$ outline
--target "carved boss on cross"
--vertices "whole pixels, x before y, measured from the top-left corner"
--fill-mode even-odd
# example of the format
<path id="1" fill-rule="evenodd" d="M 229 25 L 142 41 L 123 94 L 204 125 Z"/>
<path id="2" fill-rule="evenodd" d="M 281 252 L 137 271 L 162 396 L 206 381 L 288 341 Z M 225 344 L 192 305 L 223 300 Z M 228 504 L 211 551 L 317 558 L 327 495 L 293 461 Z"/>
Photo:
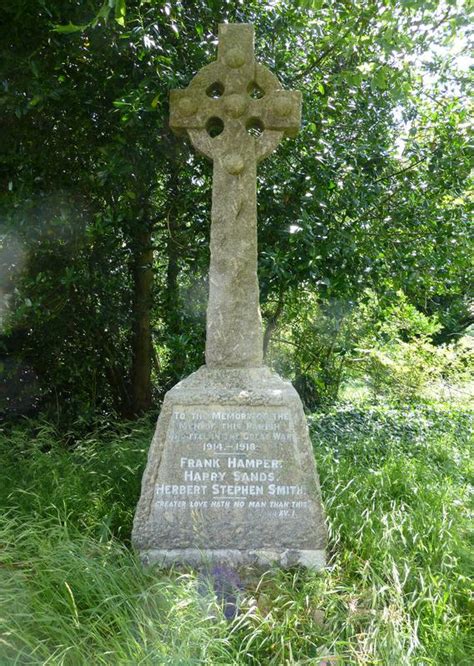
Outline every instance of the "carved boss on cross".
<path id="1" fill-rule="evenodd" d="M 170 127 L 179 135 L 188 135 L 194 147 L 211 160 L 216 161 L 230 174 L 237 176 L 243 171 L 250 154 L 257 163 L 271 153 L 285 136 L 294 136 L 299 132 L 301 113 L 301 92 L 283 90 L 276 76 L 265 67 L 254 60 L 253 26 L 243 24 L 237 25 L 227 24 L 221 26 L 217 60 L 199 71 L 186 89 L 170 91 Z"/>

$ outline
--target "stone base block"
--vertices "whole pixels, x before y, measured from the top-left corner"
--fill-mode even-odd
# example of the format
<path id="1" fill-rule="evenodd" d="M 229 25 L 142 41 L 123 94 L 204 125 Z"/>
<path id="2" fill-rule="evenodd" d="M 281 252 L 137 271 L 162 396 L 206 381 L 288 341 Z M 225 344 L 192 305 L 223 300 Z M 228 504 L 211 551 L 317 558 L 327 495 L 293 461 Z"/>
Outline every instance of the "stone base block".
<path id="1" fill-rule="evenodd" d="M 165 550 L 152 549 L 141 552 L 141 558 L 144 564 L 149 565 L 169 566 L 180 563 L 198 567 L 211 567 L 231 564 L 236 567 L 245 566 L 245 567 L 268 568 L 274 566 L 285 568 L 299 565 L 308 568 L 318 570 L 325 566 L 325 550 L 289 550 L 285 551 L 224 549 L 220 550 L 202 550 L 187 548 L 189 549 Z"/>
<path id="2" fill-rule="evenodd" d="M 299 565 L 318 570 L 325 565 L 326 531 L 314 458 L 301 401 L 293 386 L 265 367 L 244 369 L 211 369 L 204 366 L 170 390 L 165 397 L 142 482 L 142 492 L 134 520 L 133 543 L 145 563 L 202 565 L 209 564 L 267 567 L 276 564 L 283 567 Z"/>

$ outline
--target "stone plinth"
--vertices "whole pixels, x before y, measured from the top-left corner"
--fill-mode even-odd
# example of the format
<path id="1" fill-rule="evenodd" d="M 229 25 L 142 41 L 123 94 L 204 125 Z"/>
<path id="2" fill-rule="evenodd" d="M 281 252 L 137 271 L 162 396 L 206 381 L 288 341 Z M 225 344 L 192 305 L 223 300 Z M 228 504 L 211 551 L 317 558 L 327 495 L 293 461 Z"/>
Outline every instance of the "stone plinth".
<path id="1" fill-rule="evenodd" d="M 320 502 L 319 484 L 308 430 L 300 399 L 293 386 L 265 367 L 236 369 L 209 368 L 204 366 L 170 390 L 165 398 L 150 451 L 134 523 L 133 542 L 145 563 L 202 565 L 213 564 L 268 566 L 272 564 L 287 567 L 299 564 L 316 570 L 325 565 L 326 530 Z"/>

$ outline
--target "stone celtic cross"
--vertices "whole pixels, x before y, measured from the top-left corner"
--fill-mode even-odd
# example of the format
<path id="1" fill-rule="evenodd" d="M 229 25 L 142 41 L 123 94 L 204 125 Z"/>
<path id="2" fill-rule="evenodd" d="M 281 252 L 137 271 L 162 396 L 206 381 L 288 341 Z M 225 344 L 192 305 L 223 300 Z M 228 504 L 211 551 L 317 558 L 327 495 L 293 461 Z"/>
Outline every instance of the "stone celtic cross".
<path id="1" fill-rule="evenodd" d="M 181 564 L 203 567 L 218 565 L 234 568 L 302 565 L 317 570 L 325 565 L 326 532 L 314 456 L 302 404 L 294 387 L 263 364 L 263 346 L 257 273 L 256 163 L 268 156 L 285 136 L 295 136 L 300 126 L 301 93 L 283 90 L 276 77 L 254 59 L 253 26 L 245 24 L 228 24 L 219 26 L 218 60 L 200 70 L 186 89 L 171 91 L 170 126 L 180 135 L 188 137 L 197 150 L 213 161 L 212 213 L 210 239 L 211 253 L 207 318 L 206 364 L 175 385 L 165 396 L 150 450 L 135 518 L 132 539 L 144 563 Z"/>
<path id="2" fill-rule="evenodd" d="M 207 367 L 260 367 L 263 362 L 263 340 L 257 272 L 256 164 L 274 151 L 283 137 L 296 135 L 300 127 L 301 107 L 301 92 L 283 90 L 277 78 L 265 67 L 254 60 L 254 26 L 247 24 L 221 24 L 219 28 L 218 60 L 199 70 L 186 89 L 170 91 L 170 126 L 177 134 L 187 136 L 198 151 L 213 161 L 213 184 L 210 245 L 209 297 L 207 314 L 206 361 Z"/>

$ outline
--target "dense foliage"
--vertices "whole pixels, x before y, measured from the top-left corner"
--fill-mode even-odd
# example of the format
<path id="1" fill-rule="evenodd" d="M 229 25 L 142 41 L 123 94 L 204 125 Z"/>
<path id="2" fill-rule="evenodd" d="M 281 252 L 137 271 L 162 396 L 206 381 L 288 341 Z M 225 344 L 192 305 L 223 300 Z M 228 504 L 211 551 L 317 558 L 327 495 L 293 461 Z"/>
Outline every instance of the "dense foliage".
<path id="1" fill-rule="evenodd" d="M 0 409 L 15 414 L 47 407 L 63 420 L 111 409 L 128 416 L 150 407 L 153 386 L 157 396 L 203 361 L 211 168 L 169 132 L 167 99 L 170 88 L 185 86 L 197 69 L 215 57 L 215 38 L 219 21 L 251 21 L 256 25 L 257 56 L 279 75 L 284 85 L 304 91 L 304 121 L 298 139 L 286 142 L 260 169 L 259 190 L 260 280 L 268 350 L 276 338 L 286 338 L 284 366 L 317 402 L 334 394 L 334 373 L 347 349 L 336 344 L 327 363 L 325 353 L 297 347 L 288 323 L 301 302 L 310 304 L 302 339 L 315 328 L 315 313 L 338 326 L 375 293 L 381 318 L 402 292 L 412 307 L 441 323 L 433 339 L 436 344 L 454 339 L 472 322 L 466 295 L 470 278 L 467 241 L 468 111 L 466 104 L 467 77 L 448 59 L 451 40 L 466 38 L 466 9 L 462 3 L 425 1 L 312 2 L 165 2 L 138 0 L 87 1 L 19 0 L 2 8 L 5 27 L 0 34 L 2 94 L 0 180 L 0 268 L 1 312 L 0 351 L 3 377 Z M 348 342 L 352 354 L 360 341 Z"/>

